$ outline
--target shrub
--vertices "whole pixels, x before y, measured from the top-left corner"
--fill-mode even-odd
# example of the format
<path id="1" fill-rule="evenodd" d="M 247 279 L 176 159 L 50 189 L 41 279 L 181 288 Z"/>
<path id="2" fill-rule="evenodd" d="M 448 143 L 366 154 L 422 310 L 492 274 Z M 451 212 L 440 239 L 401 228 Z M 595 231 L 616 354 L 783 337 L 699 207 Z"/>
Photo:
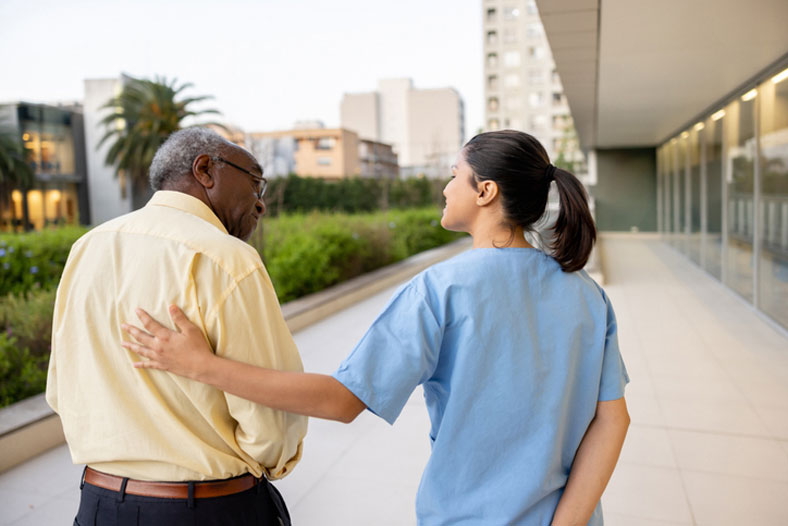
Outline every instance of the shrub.
<path id="1" fill-rule="evenodd" d="M 0 296 L 12 293 L 22 293 L 35 289 L 50 289 L 56 287 L 72 244 L 88 230 L 83 227 L 71 226 L 22 234 L 0 234 Z"/>
<path id="2" fill-rule="evenodd" d="M 371 212 L 377 209 L 424 207 L 443 203 L 442 189 L 445 185 L 445 181 L 423 178 L 413 178 L 385 180 L 355 177 L 350 177 L 332 181 L 309 177 L 290 176 L 271 178 L 266 196 L 266 203 L 271 216 L 287 213 L 301 213 L 315 210 L 353 213 Z"/>
<path id="3" fill-rule="evenodd" d="M 442 245 L 457 238 L 458 234 L 446 231 L 439 224 L 439 212 L 432 208 L 349 215 L 313 212 L 309 214 L 284 215 L 263 221 L 251 241 L 265 262 L 280 301 L 285 302 L 322 289 L 350 278 L 386 265 L 427 249 Z"/>
<path id="4" fill-rule="evenodd" d="M 53 311 L 55 298 L 55 289 L 48 290 L 34 290 L 24 294 L 13 294 L 0 298 L 0 330 L 14 338 L 20 348 L 29 350 L 32 355 L 38 357 L 48 357 L 50 350 Z"/>
<path id="5" fill-rule="evenodd" d="M 9 336 L 5 333 L 0 333 L 0 407 L 2 407 L 37 394 L 45 390 L 46 380 L 46 369 L 48 357 L 33 357 L 28 350 L 18 346 L 15 338 Z"/>

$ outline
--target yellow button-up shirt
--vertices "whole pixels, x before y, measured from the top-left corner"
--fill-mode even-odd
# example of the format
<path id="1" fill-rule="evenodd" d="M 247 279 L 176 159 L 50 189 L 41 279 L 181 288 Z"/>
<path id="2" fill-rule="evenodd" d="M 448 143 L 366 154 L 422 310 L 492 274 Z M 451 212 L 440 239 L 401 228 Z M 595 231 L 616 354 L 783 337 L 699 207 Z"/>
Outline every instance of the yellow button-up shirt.
<path id="1" fill-rule="evenodd" d="M 143 307 L 161 322 L 172 326 L 166 309 L 169 304 L 178 304 L 190 319 L 199 325 L 218 354 L 239 361 L 280 370 L 303 371 L 300 357 L 283 318 L 271 281 L 255 248 L 230 235 L 209 208 L 202 201 L 180 192 L 158 191 L 144 208 L 98 226 L 77 241 L 72 248 L 57 291 L 46 399 L 60 416 L 74 463 L 87 464 L 100 471 L 136 479 L 168 481 L 222 479 L 246 473 L 278 479 L 291 471 L 300 458 L 307 425 L 307 418 L 266 408 L 203 384 L 162 371 L 135 369 L 131 365 L 139 356 L 120 347 L 121 340 L 130 338 L 120 328 L 122 322 L 136 322 L 135 307 Z"/>

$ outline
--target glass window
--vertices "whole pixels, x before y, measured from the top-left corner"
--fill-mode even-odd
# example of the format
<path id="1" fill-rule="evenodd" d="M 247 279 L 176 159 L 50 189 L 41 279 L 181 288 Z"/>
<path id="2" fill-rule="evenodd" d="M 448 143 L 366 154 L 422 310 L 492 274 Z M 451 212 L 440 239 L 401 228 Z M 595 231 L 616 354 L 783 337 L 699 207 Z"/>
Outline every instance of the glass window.
<path id="1" fill-rule="evenodd" d="M 533 108 L 540 107 L 543 103 L 543 96 L 542 92 L 532 92 L 528 94 L 529 106 Z"/>
<path id="2" fill-rule="evenodd" d="M 686 192 L 685 181 L 685 146 L 683 140 L 673 139 L 673 146 L 674 153 L 673 158 L 673 214 L 674 219 L 673 228 L 673 245 L 682 252 L 686 254 L 685 233 L 685 196 Z"/>
<path id="3" fill-rule="evenodd" d="M 759 294 L 759 305 L 761 309 L 785 327 L 788 327 L 788 69 L 786 75 L 780 74 L 762 85 L 759 90 L 760 104 L 760 137 L 761 153 L 760 162 L 761 182 L 761 196 L 759 208 L 760 229 Z"/>
<path id="4" fill-rule="evenodd" d="M 672 226 L 673 222 L 672 209 L 672 178 L 673 169 L 672 154 L 673 156 L 672 145 L 667 142 L 663 148 L 664 163 L 663 176 L 663 223 L 665 239 L 669 242 L 672 240 Z"/>
<path id="5" fill-rule="evenodd" d="M 726 255 L 727 269 L 725 280 L 729 286 L 750 302 L 753 298 L 753 205 L 755 136 L 754 113 L 756 99 L 746 96 L 742 99 L 736 100 L 726 108 L 725 134 L 726 140 L 726 181 L 728 189 L 727 218 L 728 250 Z"/>
<path id="6" fill-rule="evenodd" d="M 530 69 L 527 73 L 527 79 L 528 85 L 533 86 L 539 86 L 543 84 L 544 78 L 543 71 L 538 69 Z"/>
<path id="7" fill-rule="evenodd" d="M 316 161 L 318 165 L 325 166 L 330 166 L 332 163 L 332 159 L 329 157 L 318 157 Z"/>
<path id="8" fill-rule="evenodd" d="M 516 110 L 521 109 L 522 105 L 522 99 L 518 96 L 511 96 L 506 99 L 506 105 L 507 109 L 512 110 Z"/>
<path id="9" fill-rule="evenodd" d="M 504 43 L 508 44 L 517 43 L 517 31 L 515 27 L 504 27 L 503 39 Z"/>
<path id="10" fill-rule="evenodd" d="M 504 12 L 504 19 L 507 20 L 516 20 L 519 16 L 520 12 L 518 8 L 514 7 L 504 7 L 503 14 Z"/>
<path id="11" fill-rule="evenodd" d="M 487 85 L 488 89 L 493 90 L 497 90 L 498 88 L 498 79 L 497 75 L 489 75 L 487 79 Z"/>
<path id="12" fill-rule="evenodd" d="M 334 148 L 336 144 L 336 139 L 332 137 L 324 137 L 317 140 L 315 148 L 318 150 L 330 150 Z"/>
<path id="13" fill-rule="evenodd" d="M 497 53 L 488 53 L 487 56 L 487 66 L 491 68 L 493 68 L 497 67 L 498 63 L 498 57 Z"/>
<path id="14" fill-rule="evenodd" d="M 495 31 L 488 31 L 487 34 L 487 44 L 490 45 L 496 45 L 498 42 L 497 32 Z"/>
<path id="15" fill-rule="evenodd" d="M 716 112 L 713 117 L 706 120 L 705 127 L 701 132 L 703 139 L 705 151 L 706 201 L 706 235 L 704 239 L 703 252 L 704 267 L 707 271 L 718 279 L 722 279 L 722 212 L 723 208 L 722 187 L 724 181 L 722 160 L 723 136 L 723 122 L 724 114 Z"/>
<path id="16" fill-rule="evenodd" d="M 499 129 L 500 127 L 499 120 L 497 119 L 490 119 L 488 122 L 488 131 L 494 131 Z"/>
<path id="17" fill-rule="evenodd" d="M 494 8 L 488 8 L 486 12 L 487 22 L 492 22 L 496 20 L 496 9 Z"/>
<path id="18" fill-rule="evenodd" d="M 685 140 L 688 149 L 687 153 L 688 169 L 686 173 L 688 180 L 687 189 L 688 193 L 689 215 L 687 219 L 688 234 L 687 243 L 687 254 L 696 264 L 701 265 L 701 199 L 700 146 L 698 130 L 694 128 L 689 131 Z"/>
<path id="19" fill-rule="evenodd" d="M 529 38 L 539 38 L 542 34 L 542 27 L 540 23 L 536 22 L 530 22 L 526 27 L 526 36 Z"/>
<path id="20" fill-rule="evenodd" d="M 507 51 L 504 55 L 504 62 L 505 66 L 510 67 L 516 67 L 520 66 L 521 62 L 521 56 L 519 51 Z"/>
<path id="21" fill-rule="evenodd" d="M 497 97 L 490 97 L 488 100 L 488 110 L 491 111 L 497 111 L 499 107 L 499 102 Z"/>
<path id="22" fill-rule="evenodd" d="M 520 78 L 519 74 L 515 73 L 509 73 L 504 78 L 504 83 L 505 87 L 510 88 L 515 88 L 520 86 Z"/>

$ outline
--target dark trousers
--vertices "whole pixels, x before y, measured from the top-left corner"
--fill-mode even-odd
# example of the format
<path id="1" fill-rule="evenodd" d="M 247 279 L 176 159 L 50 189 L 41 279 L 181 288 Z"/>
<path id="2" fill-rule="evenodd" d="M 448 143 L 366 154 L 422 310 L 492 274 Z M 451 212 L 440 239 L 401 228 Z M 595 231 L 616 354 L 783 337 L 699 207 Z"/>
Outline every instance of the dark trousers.
<path id="1" fill-rule="evenodd" d="M 147 497 L 126 494 L 94 486 L 86 483 L 82 485 L 79 509 L 73 526 L 187 526 L 217 526 L 221 525 L 244 526 L 290 526 L 290 518 L 281 495 L 270 483 L 264 479 L 259 485 L 243 492 L 220 497 L 196 499 L 174 499 Z"/>

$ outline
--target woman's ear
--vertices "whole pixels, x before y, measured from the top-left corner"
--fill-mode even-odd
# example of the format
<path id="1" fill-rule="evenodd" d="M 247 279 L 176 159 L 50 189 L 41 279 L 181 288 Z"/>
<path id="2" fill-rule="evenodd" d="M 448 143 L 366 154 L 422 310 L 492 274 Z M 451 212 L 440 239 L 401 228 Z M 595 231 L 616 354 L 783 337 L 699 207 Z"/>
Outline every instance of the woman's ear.
<path id="1" fill-rule="evenodd" d="M 488 180 L 484 180 L 479 182 L 477 187 L 478 191 L 477 200 L 476 202 L 477 206 L 486 206 L 494 202 L 498 194 L 498 186 L 494 181 Z"/>
<path id="2" fill-rule="evenodd" d="M 212 164 L 212 161 L 210 156 L 206 154 L 201 154 L 195 158 L 192 167 L 192 173 L 197 182 L 205 188 L 211 188 L 214 186 L 215 180 L 209 169 Z"/>

